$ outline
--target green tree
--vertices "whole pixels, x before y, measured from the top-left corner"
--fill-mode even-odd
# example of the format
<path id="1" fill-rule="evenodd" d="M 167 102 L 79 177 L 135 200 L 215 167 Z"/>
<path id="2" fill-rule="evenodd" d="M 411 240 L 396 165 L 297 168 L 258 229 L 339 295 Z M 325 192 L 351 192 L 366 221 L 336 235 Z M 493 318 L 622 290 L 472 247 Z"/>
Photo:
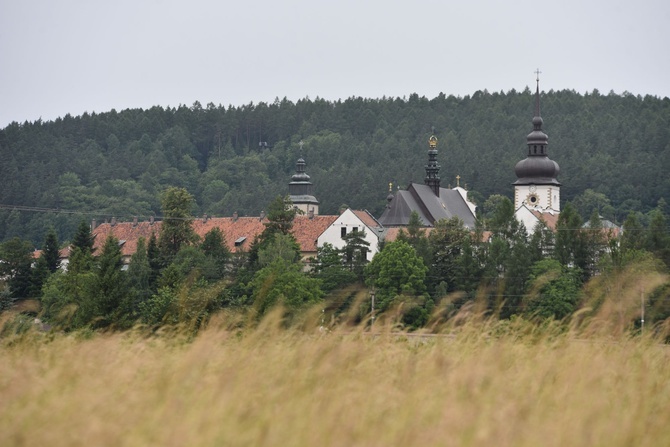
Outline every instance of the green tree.
<path id="1" fill-rule="evenodd" d="M 564 267 L 555 259 L 546 259 L 537 262 L 532 266 L 527 291 L 527 296 L 524 301 L 525 307 L 525 312 L 529 315 L 542 318 L 549 318 L 562 319 L 572 314 L 576 309 L 579 297 L 581 285 L 581 274 L 577 269 Z"/>
<path id="2" fill-rule="evenodd" d="M 152 232 L 148 241 L 146 253 L 151 272 L 149 280 L 149 287 L 151 291 L 155 292 L 158 278 L 163 265 L 158 246 L 158 242 L 155 233 Z"/>
<path id="3" fill-rule="evenodd" d="M 126 300 L 128 291 L 126 274 L 122 269 L 123 264 L 121 250 L 118 239 L 109 234 L 104 244 L 97 263 L 96 276 L 91 305 L 85 307 L 91 309 L 92 315 L 87 318 L 83 317 L 84 321 L 91 322 L 96 319 L 95 325 L 105 327 L 114 324 L 119 318 L 121 303 Z"/>
<path id="4" fill-rule="evenodd" d="M 670 233 L 669 233 L 667 220 L 663 212 L 660 209 L 656 209 L 651 212 L 651 218 L 645 242 L 645 248 L 664 262 L 666 266 L 670 266 Z"/>
<path id="5" fill-rule="evenodd" d="M 314 276 L 322 282 L 322 290 L 326 293 L 345 286 L 354 282 L 358 279 L 357 275 L 350 269 L 346 267 L 343 262 L 341 250 L 336 249 L 331 243 L 326 243 L 321 247 L 317 247 L 317 257 L 314 266 Z"/>
<path id="6" fill-rule="evenodd" d="M 396 241 L 386 245 L 384 249 L 376 255 L 366 268 L 367 285 L 375 288 L 380 312 L 386 310 L 397 300 L 401 300 L 403 296 L 410 297 L 416 297 L 421 296 L 426 292 L 425 281 L 427 269 L 422 260 L 411 246 L 403 241 Z"/>
<path id="7" fill-rule="evenodd" d="M 255 274 L 251 284 L 254 307 L 258 315 L 262 315 L 277 304 L 285 306 L 290 312 L 294 312 L 307 306 L 319 302 L 323 297 L 320 281 L 307 275 L 300 271 L 300 265 L 295 263 L 291 264 L 277 258 L 272 264 L 261 269 Z"/>
<path id="8" fill-rule="evenodd" d="M 149 299 L 152 294 L 152 271 L 147 252 L 147 248 L 145 239 L 140 237 L 137 243 L 137 247 L 135 252 L 131 257 L 127 272 L 127 279 L 128 291 L 121 305 L 119 323 L 126 327 L 131 325 L 140 318 L 139 312 L 141 304 Z"/>
<path id="9" fill-rule="evenodd" d="M 33 246 L 29 241 L 25 241 L 17 237 L 15 237 L 0 245 L 0 277 L 8 277 L 8 283 L 10 295 L 15 299 L 29 297 L 33 289 L 33 278 L 31 270 L 31 266 L 33 261 Z"/>
<path id="10" fill-rule="evenodd" d="M 264 233 L 268 236 L 278 233 L 286 235 L 290 234 L 295 216 L 301 212 L 296 208 L 294 208 L 289 196 L 277 196 L 269 205 L 267 217 L 269 221 L 263 225 L 266 227 Z"/>
<path id="11" fill-rule="evenodd" d="M 57 237 L 55 230 L 52 227 L 47 234 L 44 241 L 42 252 L 42 256 L 45 260 L 47 269 L 52 273 L 56 271 L 60 266 L 60 262 L 59 245 Z"/>
<path id="12" fill-rule="evenodd" d="M 572 267 L 584 268 L 588 262 L 587 246 L 582 228 L 583 223 L 582 219 L 573 206 L 568 202 L 560 213 L 557 223 L 556 247 L 554 253 L 555 257 L 563 266 Z"/>
<path id="13" fill-rule="evenodd" d="M 94 237 L 91 232 L 90 226 L 85 220 L 81 220 L 71 244 L 72 250 L 77 249 L 84 253 L 92 254 L 94 250 L 93 248 L 94 244 Z"/>
<path id="14" fill-rule="evenodd" d="M 428 239 L 433 251 L 432 257 L 433 261 L 429 268 L 429 274 L 435 284 L 446 282 L 448 292 L 454 291 L 459 283 L 462 284 L 461 279 L 466 273 L 462 268 L 464 266 L 460 259 L 463 255 L 463 246 L 465 242 L 470 240 L 470 235 L 469 231 L 458 217 L 441 220 L 436 222 L 435 226 Z"/>
<path id="15" fill-rule="evenodd" d="M 292 234 L 276 233 L 263 248 L 258 251 L 258 263 L 260 267 L 265 267 L 273 263 L 277 260 L 281 260 L 289 264 L 293 264 L 300 261 L 300 248 Z"/>
<path id="16" fill-rule="evenodd" d="M 426 236 L 426 232 L 423 228 L 423 225 L 418 213 L 415 211 L 411 212 L 406 232 L 401 228 L 398 234 L 397 240 L 401 240 L 406 242 L 414 248 L 419 256 L 421 256 L 426 266 L 431 265 L 433 261 L 432 257 L 433 253 L 430 246 L 429 240 Z"/>
<path id="17" fill-rule="evenodd" d="M 185 188 L 171 187 L 165 190 L 161 196 L 161 207 L 164 219 L 162 223 L 160 235 L 158 241 L 158 246 L 165 265 L 169 264 L 182 247 L 196 242 L 198 238 L 192 227 L 192 209 L 194 205 L 194 198 Z"/>
<path id="18" fill-rule="evenodd" d="M 224 277 L 231 257 L 231 254 L 227 247 L 224 233 L 219 228 L 215 227 L 206 234 L 200 246 L 200 248 L 207 258 L 211 261 L 214 271 L 209 274 L 216 279 L 220 279 Z"/>
<path id="19" fill-rule="evenodd" d="M 346 244 L 341 251 L 342 257 L 343 265 L 356 276 L 359 280 L 363 281 L 365 267 L 368 262 L 369 244 L 365 239 L 365 231 L 352 231 L 342 237 Z"/>

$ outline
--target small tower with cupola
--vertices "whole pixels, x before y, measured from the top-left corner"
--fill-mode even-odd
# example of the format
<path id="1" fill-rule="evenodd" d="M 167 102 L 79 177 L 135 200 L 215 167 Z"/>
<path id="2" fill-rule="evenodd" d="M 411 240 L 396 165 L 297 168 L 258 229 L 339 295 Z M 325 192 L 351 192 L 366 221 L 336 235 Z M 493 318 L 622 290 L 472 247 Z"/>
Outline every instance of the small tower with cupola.
<path id="1" fill-rule="evenodd" d="M 306 214 L 318 215 L 319 211 L 319 203 L 313 194 L 313 185 L 310 180 L 310 176 L 306 174 L 306 163 L 303 158 L 299 158 L 296 164 L 296 173 L 293 175 L 289 184 L 289 193 L 290 199 L 295 207 Z"/>

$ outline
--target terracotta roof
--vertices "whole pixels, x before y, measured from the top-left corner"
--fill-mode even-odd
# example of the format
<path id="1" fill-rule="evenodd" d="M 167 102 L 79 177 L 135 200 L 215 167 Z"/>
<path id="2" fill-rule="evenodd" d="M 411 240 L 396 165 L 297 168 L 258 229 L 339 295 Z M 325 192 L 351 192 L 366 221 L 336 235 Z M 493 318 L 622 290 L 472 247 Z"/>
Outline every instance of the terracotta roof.
<path id="1" fill-rule="evenodd" d="M 302 215 L 294 219 L 292 232 L 300 246 L 302 252 L 317 252 L 317 238 L 340 216 L 328 215 L 315 215 L 311 220 L 308 216 Z"/>
<path id="2" fill-rule="evenodd" d="M 128 222 L 123 223 L 117 223 L 113 225 L 106 223 L 101 224 L 92 231 L 94 238 L 94 254 L 99 254 L 104 246 L 106 240 L 110 234 L 120 241 L 125 241 L 121 247 L 121 252 L 123 256 L 129 256 L 135 253 L 137 247 L 137 243 L 140 237 L 144 237 L 148 241 L 152 233 L 159 234 L 161 225 L 161 222 L 140 222 L 136 223 Z"/>
<path id="3" fill-rule="evenodd" d="M 264 222 L 268 220 L 257 217 L 240 217 L 236 218 L 230 217 L 224 217 L 222 218 L 210 218 L 205 221 L 201 218 L 195 219 L 192 226 L 195 232 L 202 238 L 210 231 L 216 227 L 220 229 L 224 235 L 227 247 L 232 252 L 240 252 L 247 251 L 254 240 L 265 228 Z M 237 247 L 235 244 L 239 239 L 241 242 Z"/>
<path id="4" fill-rule="evenodd" d="M 552 231 L 556 231 L 556 227 L 559 215 L 559 213 L 543 213 L 537 210 L 531 210 L 531 213 L 540 220 L 544 222 L 548 228 Z"/>
<path id="5" fill-rule="evenodd" d="M 70 252 L 71 250 L 69 246 L 64 248 L 59 249 L 59 259 L 65 259 L 69 258 Z M 36 259 L 40 258 L 42 256 L 43 250 L 34 250 L 33 253 L 33 258 Z"/>
<path id="6" fill-rule="evenodd" d="M 373 228 L 381 227 L 381 224 L 366 210 L 352 210 L 353 213 L 367 226 L 372 229 Z"/>
<path id="7" fill-rule="evenodd" d="M 224 234 L 227 247 L 232 252 L 247 251 L 253 241 L 265 228 L 266 218 L 252 217 L 225 217 L 221 218 L 195 218 L 192 223 L 192 227 L 197 235 L 202 238 L 215 227 L 220 229 Z M 126 222 L 113 225 L 107 223 L 101 224 L 92 231 L 95 238 L 94 248 L 101 250 L 107 237 L 111 234 L 120 241 L 125 241 L 121 247 L 122 256 L 129 256 L 136 252 L 138 238 L 143 237 L 148 240 L 152 232 L 159 236 L 162 222 L 142 222 L 136 223 Z M 318 236 L 335 221 L 338 216 L 329 216 L 317 215 L 312 218 L 308 216 L 296 216 L 293 227 L 292 232 L 303 252 L 317 252 L 316 244 Z M 236 241 L 242 241 L 237 247 Z"/>

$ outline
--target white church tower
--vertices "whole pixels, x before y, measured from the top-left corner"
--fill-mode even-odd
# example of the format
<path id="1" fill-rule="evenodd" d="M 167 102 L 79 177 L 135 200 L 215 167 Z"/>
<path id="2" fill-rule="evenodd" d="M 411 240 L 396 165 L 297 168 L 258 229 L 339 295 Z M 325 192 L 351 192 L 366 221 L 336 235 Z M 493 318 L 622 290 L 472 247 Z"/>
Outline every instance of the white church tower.
<path id="1" fill-rule="evenodd" d="M 543 120 L 540 115 L 539 77 L 538 75 L 535 99 L 535 108 L 533 120 L 533 130 L 527 137 L 528 153 L 526 158 L 518 162 L 515 167 L 515 172 L 518 179 L 514 184 L 514 203 L 517 219 L 524 222 L 528 231 L 532 232 L 536 222 L 545 213 L 557 216 L 560 211 L 560 183 L 557 179 L 560 172 L 559 165 L 548 157 L 548 137 L 542 130 Z"/>

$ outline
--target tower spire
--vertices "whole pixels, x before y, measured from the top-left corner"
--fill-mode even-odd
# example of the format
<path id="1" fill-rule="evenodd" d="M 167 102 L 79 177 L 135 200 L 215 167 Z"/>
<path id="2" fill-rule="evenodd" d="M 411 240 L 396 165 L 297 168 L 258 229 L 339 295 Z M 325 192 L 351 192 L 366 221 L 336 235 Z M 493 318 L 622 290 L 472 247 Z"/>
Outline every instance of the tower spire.
<path id="1" fill-rule="evenodd" d="M 429 157 L 428 163 L 425 168 L 426 172 L 425 184 L 431 188 L 435 195 L 439 197 L 440 181 L 439 173 L 440 167 L 437 161 L 437 146 L 438 140 L 433 133 L 429 139 L 429 149 L 428 153 Z"/>
<path id="2" fill-rule="evenodd" d="M 540 117 L 540 105 L 539 84 L 539 74 L 543 73 L 541 72 L 538 67 L 535 72 L 536 76 L 536 81 L 537 85 L 536 86 L 535 105 L 535 109 L 534 116 L 536 117 Z"/>

